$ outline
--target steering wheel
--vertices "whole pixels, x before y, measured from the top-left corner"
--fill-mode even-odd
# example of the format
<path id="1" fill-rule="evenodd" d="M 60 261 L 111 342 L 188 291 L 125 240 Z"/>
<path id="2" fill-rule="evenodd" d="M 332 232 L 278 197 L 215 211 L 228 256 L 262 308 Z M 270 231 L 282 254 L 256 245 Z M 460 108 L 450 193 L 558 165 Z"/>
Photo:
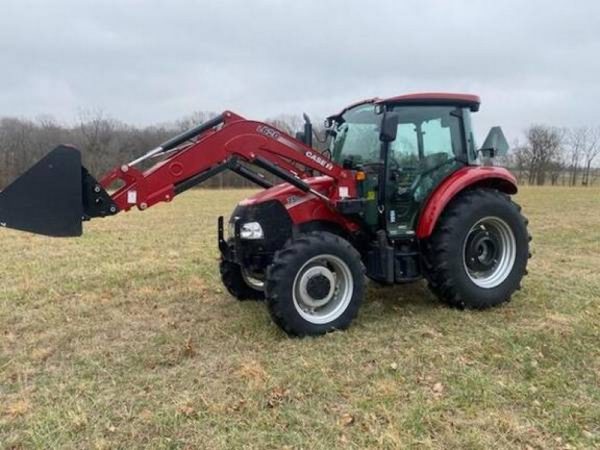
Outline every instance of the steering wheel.
<path id="1" fill-rule="evenodd" d="M 403 168 L 402 168 L 400 163 L 394 158 L 390 156 L 388 158 L 388 167 L 390 170 L 394 170 L 399 171 L 405 169 Z M 368 162 L 362 163 L 363 168 L 364 167 L 378 167 L 382 165 L 382 161 L 370 161 L 372 162 Z"/>

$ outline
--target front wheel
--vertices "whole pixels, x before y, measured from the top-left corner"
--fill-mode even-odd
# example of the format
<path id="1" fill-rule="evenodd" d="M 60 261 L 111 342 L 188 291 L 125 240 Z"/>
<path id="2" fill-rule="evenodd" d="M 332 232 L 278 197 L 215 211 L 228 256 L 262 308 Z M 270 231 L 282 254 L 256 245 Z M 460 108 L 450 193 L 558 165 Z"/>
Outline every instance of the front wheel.
<path id="1" fill-rule="evenodd" d="M 520 287 L 521 280 L 525 273 L 529 255 L 529 237 L 526 218 L 521 215 L 519 206 L 506 195 L 492 189 L 475 189 L 459 195 L 445 210 L 433 234 L 426 245 L 425 257 L 426 275 L 431 289 L 441 300 L 450 305 L 462 308 L 484 309 L 508 301 L 513 293 Z"/>
<path id="2" fill-rule="evenodd" d="M 260 300 L 264 299 L 263 282 L 257 277 L 246 270 L 246 269 L 235 263 L 222 258 L 220 262 L 220 268 L 221 280 L 229 293 L 238 300 L 242 301 L 249 300 Z"/>
<path id="3" fill-rule="evenodd" d="M 268 268 L 265 284 L 266 299 L 270 314 L 275 323 L 287 333 L 294 336 L 317 335 L 331 331 L 347 328 L 358 312 L 364 292 L 364 268 L 361 261 L 360 255 L 350 243 L 338 236 L 327 232 L 315 232 L 302 235 L 290 241 L 279 251 L 275 254 L 272 265 Z"/>

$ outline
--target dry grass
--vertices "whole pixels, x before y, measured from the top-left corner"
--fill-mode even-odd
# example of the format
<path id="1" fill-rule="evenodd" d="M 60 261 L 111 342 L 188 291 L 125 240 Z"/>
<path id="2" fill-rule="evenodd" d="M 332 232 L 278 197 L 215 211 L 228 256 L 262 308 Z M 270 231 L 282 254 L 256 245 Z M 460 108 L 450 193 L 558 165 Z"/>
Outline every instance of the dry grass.
<path id="1" fill-rule="evenodd" d="M 228 212 L 248 191 L 198 191 L 184 195 L 174 203 L 89 223 L 82 239 L 58 240 L 1 230 L 0 341 L 0 448 L 128 448 L 149 446 L 163 448 L 330 448 L 334 447 L 503 448 L 589 448 L 600 444 L 600 192 L 586 189 L 528 188 L 518 197 L 529 215 L 534 236 L 534 254 L 524 288 L 509 305 L 487 312 L 460 312 L 440 306 L 421 283 L 404 288 L 369 288 L 367 300 L 352 329 L 316 339 L 290 340 L 271 323 L 262 303 L 235 303 L 223 290 L 218 279 L 215 218 Z"/>

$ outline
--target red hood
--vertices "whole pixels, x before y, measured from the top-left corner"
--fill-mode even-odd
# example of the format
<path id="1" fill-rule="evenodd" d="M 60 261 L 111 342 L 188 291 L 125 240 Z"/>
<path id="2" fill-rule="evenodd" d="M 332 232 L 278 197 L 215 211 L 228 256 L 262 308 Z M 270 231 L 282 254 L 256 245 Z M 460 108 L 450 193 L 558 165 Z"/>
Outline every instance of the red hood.
<path id="1" fill-rule="evenodd" d="M 304 196 L 305 193 L 288 183 L 281 183 L 270 188 L 259 192 L 250 197 L 241 201 L 240 204 L 245 206 L 265 202 L 270 200 L 279 199 L 284 205 L 286 202 L 288 197 L 297 196 Z M 302 179 L 303 181 L 319 192 L 325 193 L 333 184 L 333 179 L 328 176 L 319 176 Z"/>

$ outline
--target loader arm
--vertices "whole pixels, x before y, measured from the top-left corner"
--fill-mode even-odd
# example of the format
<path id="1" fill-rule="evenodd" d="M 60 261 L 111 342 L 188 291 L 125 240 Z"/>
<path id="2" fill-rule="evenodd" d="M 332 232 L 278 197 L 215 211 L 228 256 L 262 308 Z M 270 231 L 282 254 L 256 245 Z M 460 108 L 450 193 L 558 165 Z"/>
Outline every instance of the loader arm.
<path id="1" fill-rule="evenodd" d="M 332 206 L 340 198 L 339 193 L 343 192 L 345 197 L 356 197 L 356 185 L 352 173 L 320 155 L 318 152 L 274 127 L 260 122 L 247 120 L 229 111 L 225 111 L 214 119 L 166 142 L 151 152 L 127 165 L 123 165 L 114 169 L 101 179 L 100 183 L 106 191 L 119 179 L 124 183 L 111 197 L 119 211 L 127 211 L 136 205 L 142 211 L 160 202 L 169 202 L 180 193 L 227 169 L 232 170 L 264 187 L 271 185 L 261 175 L 240 164 L 244 162 L 264 169 L 307 192 L 311 192 Z M 312 175 L 313 170 L 334 179 L 335 192 L 323 193 L 315 191 L 301 179 Z M 134 166 L 148 158 L 157 157 L 163 155 L 163 159 L 145 171 L 141 171 Z"/>
<path id="2" fill-rule="evenodd" d="M 320 155 L 316 150 L 267 124 L 246 120 L 228 110 L 218 116 L 170 139 L 137 159 L 112 170 L 98 182 L 81 164 L 81 153 L 74 147 L 61 145 L 50 152 L 0 193 L 0 226 L 51 236 L 78 236 L 82 234 L 82 221 L 116 214 L 134 207 L 144 210 L 160 202 L 169 202 L 177 195 L 228 168 L 265 188 L 271 186 L 264 176 L 248 167 L 253 165 L 269 172 L 305 192 L 310 192 L 328 207 L 333 208 L 341 198 L 356 198 L 356 186 L 353 174 Z M 315 172 L 330 177 L 334 182 L 321 193 L 302 180 Z M 151 158 L 158 161 L 148 169 L 143 171 L 135 166 Z"/>

